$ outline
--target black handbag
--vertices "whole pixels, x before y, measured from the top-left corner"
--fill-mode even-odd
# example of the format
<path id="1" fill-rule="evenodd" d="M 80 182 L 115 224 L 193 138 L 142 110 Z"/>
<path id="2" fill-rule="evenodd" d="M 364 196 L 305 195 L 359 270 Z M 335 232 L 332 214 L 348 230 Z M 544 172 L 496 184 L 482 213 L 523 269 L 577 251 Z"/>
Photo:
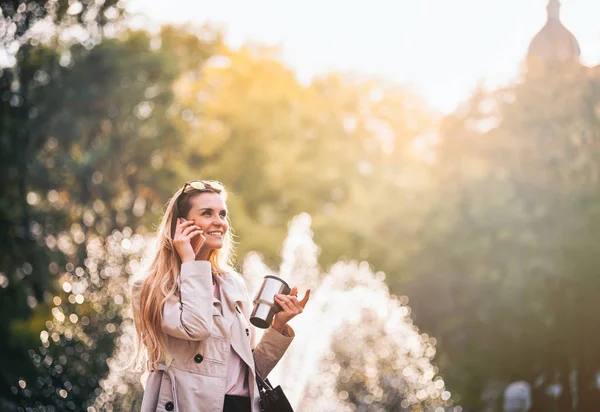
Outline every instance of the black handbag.
<path id="1" fill-rule="evenodd" d="M 256 375 L 257 382 L 260 395 L 260 406 L 262 412 L 294 412 L 282 389 L 279 385 L 277 387 L 273 388 L 268 379 L 264 380 L 257 374 Z"/>

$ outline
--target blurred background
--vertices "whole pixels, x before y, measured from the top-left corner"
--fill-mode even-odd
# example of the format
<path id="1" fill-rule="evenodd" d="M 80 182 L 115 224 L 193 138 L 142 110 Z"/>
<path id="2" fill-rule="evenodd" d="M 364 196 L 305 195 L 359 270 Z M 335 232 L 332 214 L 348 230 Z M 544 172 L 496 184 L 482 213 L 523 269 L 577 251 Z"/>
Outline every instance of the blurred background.
<path id="1" fill-rule="evenodd" d="M 279 2 L 271 1 L 14 0 L 0 3 L 0 325 L 0 411 L 113 411 L 139 409 L 142 389 L 137 372 L 122 369 L 132 343 L 127 281 L 143 267 L 144 254 L 168 197 L 189 179 L 218 179 L 227 186 L 240 272 L 253 280 L 269 271 L 298 276 L 298 283 L 318 285 L 338 299 L 331 309 L 315 295 L 313 320 L 333 319 L 356 302 L 363 317 L 334 325 L 340 333 L 302 373 L 309 378 L 294 397 L 298 411 L 600 411 L 600 272 L 600 2 L 593 0 L 508 0 L 501 2 L 473 0 Z M 328 381 L 310 380 L 325 369 Z M 360 345 L 343 345 L 360 334 Z M 323 337 L 306 332 L 303 337 L 317 341 Z"/>

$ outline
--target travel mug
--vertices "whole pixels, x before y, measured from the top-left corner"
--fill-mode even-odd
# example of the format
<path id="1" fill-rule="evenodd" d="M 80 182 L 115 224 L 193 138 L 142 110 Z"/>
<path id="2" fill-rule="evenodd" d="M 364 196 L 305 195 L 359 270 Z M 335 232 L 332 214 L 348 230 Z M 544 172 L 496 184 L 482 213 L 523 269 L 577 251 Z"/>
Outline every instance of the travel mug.
<path id="1" fill-rule="evenodd" d="M 262 285 L 253 302 L 254 307 L 250 317 L 250 322 L 255 326 L 259 328 L 266 329 L 271 325 L 274 315 L 283 309 L 274 301 L 274 296 L 277 294 L 289 295 L 291 289 L 287 283 L 278 277 L 271 275 L 266 275 Z"/>

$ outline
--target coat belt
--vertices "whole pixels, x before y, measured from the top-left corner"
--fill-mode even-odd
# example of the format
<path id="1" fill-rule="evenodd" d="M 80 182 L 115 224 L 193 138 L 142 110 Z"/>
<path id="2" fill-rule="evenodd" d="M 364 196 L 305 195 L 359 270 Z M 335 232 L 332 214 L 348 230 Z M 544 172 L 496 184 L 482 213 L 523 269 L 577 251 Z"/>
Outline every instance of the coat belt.
<path id="1" fill-rule="evenodd" d="M 161 370 L 162 371 L 168 375 L 171 382 L 172 395 L 173 399 L 172 401 L 174 405 L 174 411 L 172 412 L 179 412 L 178 402 L 177 397 L 177 386 L 175 377 L 173 372 L 169 365 L 167 365 L 160 363 L 159 362 L 157 370 Z"/>

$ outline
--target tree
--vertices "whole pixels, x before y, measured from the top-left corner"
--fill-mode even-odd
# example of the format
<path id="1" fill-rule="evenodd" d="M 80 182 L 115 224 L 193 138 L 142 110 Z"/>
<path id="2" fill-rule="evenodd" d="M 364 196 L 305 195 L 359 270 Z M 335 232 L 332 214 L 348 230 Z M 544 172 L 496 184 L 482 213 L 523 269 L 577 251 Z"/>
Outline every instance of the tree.
<path id="1" fill-rule="evenodd" d="M 290 70 L 277 61 L 276 50 L 246 45 L 239 50 L 221 49 L 196 75 L 183 78 L 175 88 L 177 99 L 186 117 L 182 127 L 188 137 L 181 173 L 183 180 L 209 178 L 222 180 L 233 194 L 229 200 L 233 225 L 240 239 L 239 256 L 243 257 L 250 250 L 259 251 L 271 265 L 277 263 L 279 246 L 284 238 L 287 223 L 295 214 L 309 212 L 315 221 L 316 237 L 323 246 L 321 258 L 326 266 L 343 257 L 374 258 L 374 264 L 383 269 L 396 269 L 387 250 L 377 250 L 388 238 L 382 239 L 381 230 L 389 226 L 397 210 L 384 204 L 390 199 L 395 206 L 399 203 L 394 196 L 406 186 L 406 192 L 421 190 L 424 183 L 418 175 L 421 161 L 411 150 L 416 136 L 427 136 L 435 127 L 435 118 L 419 100 L 402 89 L 383 81 L 346 75 L 331 75 L 316 79 L 308 86 L 301 85 Z M 357 217 L 370 216 L 371 222 L 357 227 Z M 365 243 L 374 245 L 366 251 Z"/>
<path id="2" fill-rule="evenodd" d="M 558 410 L 569 410 L 574 398 L 579 411 L 590 408 L 598 394 L 593 378 L 600 367 L 592 348 L 597 344 L 597 321 L 586 314 L 597 311 L 596 302 L 588 295 L 597 285 L 597 276 L 594 269 L 597 215 L 597 157 L 598 116 L 592 109 L 598 105 L 597 80 L 579 72 L 530 78 L 525 82 L 491 94 L 480 92 L 462 110 L 445 120 L 438 150 L 440 162 L 435 166 L 439 177 L 436 191 L 439 195 L 435 216 L 422 239 L 422 253 L 411 262 L 410 270 L 415 276 L 409 291 L 417 323 L 440 340 L 441 370 L 445 372 L 450 389 L 463 399 L 457 399 L 463 406 L 477 410 L 483 407 L 482 393 L 517 377 L 528 380 L 538 392 L 544 393 L 548 384 L 560 383 L 563 388 Z M 584 394 L 579 398 L 574 397 L 569 380 L 572 373 L 577 375 L 577 393 Z"/>
<path id="3" fill-rule="evenodd" d="M 23 167 L 14 176 L 24 182 L 27 201 L 28 234 L 41 246 L 30 252 L 36 256 L 49 255 L 45 264 L 28 264 L 44 282 L 39 288 L 39 295 L 26 301 L 35 303 L 34 322 L 19 325 L 15 315 L 9 341 L 21 356 L 12 358 L 21 365 L 33 361 L 36 371 L 16 367 L 7 371 L 2 392 L 12 405 L 52 406 L 61 410 L 82 410 L 94 401 L 98 382 L 107 371 L 106 359 L 111 355 L 114 345 L 116 325 L 120 322 L 120 304 L 107 295 L 107 282 L 114 274 L 109 262 L 91 266 L 88 245 L 128 227 L 144 233 L 144 223 L 151 223 L 153 214 L 160 212 L 163 199 L 171 193 L 177 177 L 169 160 L 179 151 L 181 136 L 169 116 L 173 114 L 171 84 L 180 74 L 182 66 L 174 64 L 176 51 L 166 48 L 173 35 L 185 40 L 185 30 L 175 34 L 166 29 L 158 39 L 158 48 L 147 33 L 124 33 L 120 39 L 107 39 L 92 49 L 75 44 L 65 51 L 70 59 L 66 65 L 56 48 L 29 46 L 19 65 L 20 78 L 37 87 L 30 87 L 26 100 L 29 116 L 22 115 L 17 127 L 15 120 L 20 118 L 13 112 L 7 114 L 5 125 L 26 129 L 29 143 L 27 160 L 13 156 L 6 159 L 8 168 Z M 198 52 L 209 53 L 213 46 L 188 33 Z M 14 272 L 7 271 L 9 285 L 24 288 L 22 282 L 14 281 Z M 7 295 L 19 302 L 24 298 L 9 288 Z M 62 291 L 56 294 L 56 284 Z"/>
<path id="4" fill-rule="evenodd" d="M 55 271 L 58 265 L 64 265 L 66 259 L 61 253 L 49 251 L 42 242 L 34 239 L 41 231 L 41 225 L 35 224 L 34 219 L 45 223 L 50 234 L 54 233 L 53 221 L 62 217 L 60 210 L 51 210 L 42 220 L 29 204 L 38 201 L 35 193 L 29 193 L 30 183 L 29 167 L 35 160 L 36 151 L 46 143 L 35 138 L 33 126 L 40 111 L 31 97 L 51 80 L 51 76 L 60 71 L 59 56 L 57 52 L 36 47 L 45 37 L 36 34 L 32 29 L 39 21 L 45 21 L 47 29 L 59 34 L 75 27 L 86 28 L 81 32 L 90 34 L 85 40 L 93 43 L 98 36 L 90 35 L 98 32 L 110 21 L 116 22 L 121 12 L 114 0 L 101 3 L 78 3 L 77 9 L 68 7 L 68 1 L 47 2 L 35 1 L 1 2 L 3 31 L 0 40 L 3 49 L 9 52 L 9 66 L 0 69 L 0 91 L 2 108 L 0 120 L 1 157 L 2 163 L 0 167 L 5 177 L 5 183 L 0 190 L 0 284 L 0 314 L 11 321 L 2 323 L 0 331 L 4 337 L 1 344 L 0 362 L 5 365 L 0 375 L 0 406 L 5 410 L 5 398 L 11 396 L 10 385 L 16 387 L 18 376 L 32 376 L 26 348 L 32 347 L 43 324 L 44 313 L 49 313 L 40 306 L 53 292 L 52 282 L 46 273 Z"/>

